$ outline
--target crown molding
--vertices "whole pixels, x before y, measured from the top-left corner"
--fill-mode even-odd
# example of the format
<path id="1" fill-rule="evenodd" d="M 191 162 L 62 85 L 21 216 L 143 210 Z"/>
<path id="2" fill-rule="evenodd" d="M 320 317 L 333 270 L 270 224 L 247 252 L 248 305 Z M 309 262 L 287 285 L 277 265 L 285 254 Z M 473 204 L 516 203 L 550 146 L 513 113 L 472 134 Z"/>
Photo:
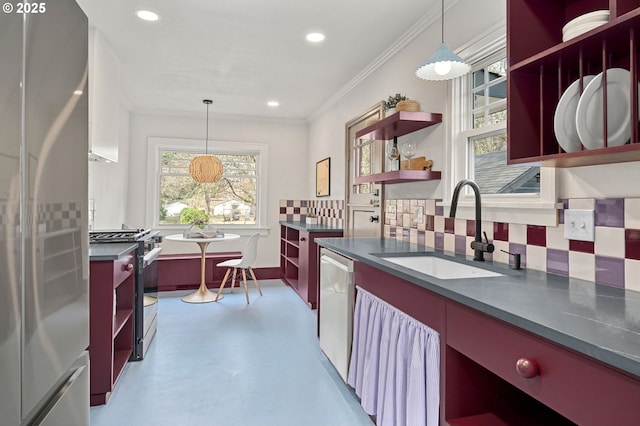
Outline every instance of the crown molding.
<path id="1" fill-rule="evenodd" d="M 433 7 L 419 20 L 404 33 L 380 55 L 345 85 L 340 89 L 318 108 L 307 117 L 308 122 L 313 121 L 336 104 L 341 99 L 399 52 L 435 23 L 441 21 L 441 7 L 438 1 Z M 445 2 L 445 12 L 455 6 L 460 0 L 449 0 Z"/>

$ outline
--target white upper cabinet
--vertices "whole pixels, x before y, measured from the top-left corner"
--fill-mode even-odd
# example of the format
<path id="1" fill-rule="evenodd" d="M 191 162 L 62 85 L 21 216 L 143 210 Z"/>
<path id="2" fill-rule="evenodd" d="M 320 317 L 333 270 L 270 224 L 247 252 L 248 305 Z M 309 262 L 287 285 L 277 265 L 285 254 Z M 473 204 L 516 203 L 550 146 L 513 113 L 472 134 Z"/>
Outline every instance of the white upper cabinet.
<path id="1" fill-rule="evenodd" d="M 120 62 L 98 30 L 92 27 L 89 32 L 89 59 L 88 63 L 89 71 L 89 158 L 93 160 L 118 162 L 118 126 L 120 95 Z"/>

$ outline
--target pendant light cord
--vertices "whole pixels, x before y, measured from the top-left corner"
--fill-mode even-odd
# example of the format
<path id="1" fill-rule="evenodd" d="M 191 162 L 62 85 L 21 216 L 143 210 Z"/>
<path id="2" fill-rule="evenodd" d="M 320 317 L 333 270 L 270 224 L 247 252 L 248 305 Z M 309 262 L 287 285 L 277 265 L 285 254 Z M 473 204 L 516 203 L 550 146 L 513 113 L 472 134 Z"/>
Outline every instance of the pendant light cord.
<path id="1" fill-rule="evenodd" d="M 441 42 L 444 43 L 444 0 L 442 0 L 441 5 Z"/>
<path id="2" fill-rule="evenodd" d="M 208 137 L 209 117 L 209 103 L 206 103 L 207 107 L 206 108 L 206 131 L 205 150 L 205 155 L 208 155 Z"/>

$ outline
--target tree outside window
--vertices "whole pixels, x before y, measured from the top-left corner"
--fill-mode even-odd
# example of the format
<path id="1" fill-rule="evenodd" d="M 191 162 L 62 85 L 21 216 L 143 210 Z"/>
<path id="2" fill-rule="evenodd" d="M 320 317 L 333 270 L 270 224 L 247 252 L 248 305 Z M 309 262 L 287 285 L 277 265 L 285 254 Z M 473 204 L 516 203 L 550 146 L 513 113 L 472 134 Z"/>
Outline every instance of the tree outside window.
<path id="1" fill-rule="evenodd" d="M 198 154 L 193 152 L 160 151 L 160 183 L 159 212 L 159 225 L 171 225 L 192 223 L 194 217 L 198 217 L 198 221 L 218 225 L 256 225 L 257 187 L 257 155 L 241 154 L 215 154 L 223 163 L 223 176 L 215 183 L 197 183 L 190 176 L 188 170 L 191 159 Z"/>

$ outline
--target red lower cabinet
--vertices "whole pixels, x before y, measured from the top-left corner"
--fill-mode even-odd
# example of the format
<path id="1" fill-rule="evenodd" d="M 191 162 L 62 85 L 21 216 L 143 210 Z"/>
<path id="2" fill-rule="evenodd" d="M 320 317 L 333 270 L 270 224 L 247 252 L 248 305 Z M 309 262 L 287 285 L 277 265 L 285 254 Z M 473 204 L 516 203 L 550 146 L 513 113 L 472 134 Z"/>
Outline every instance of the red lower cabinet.
<path id="1" fill-rule="evenodd" d="M 455 426 L 494 426 L 509 425 L 528 426 L 569 425 L 573 424 L 601 426 L 615 425 L 640 426 L 640 379 L 621 372 L 598 361 L 560 346 L 541 337 L 488 315 L 360 262 L 355 262 L 355 283 L 440 333 L 440 424 Z"/>
<path id="2" fill-rule="evenodd" d="M 311 309 L 316 309 L 318 304 L 319 284 L 319 248 L 315 242 L 315 238 L 330 238 L 343 236 L 342 230 L 316 232 L 299 230 L 299 228 L 281 225 L 280 258 L 280 276 L 283 281 L 293 288 L 296 292 Z"/>
<path id="3" fill-rule="evenodd" d="M 124 367 L 131 355 L 133 348 L 134 331 L 133 326 L 135 252 L 131 252 L 115 260 L 95 261 L 90 261 L 90 402 L 92 406 L 106 403 Z"/>
<path id="4" fill-rule="evenodd" d="M 600 363 L 520 329 L 453 302 L 447 302 L 447 326 L 445 355 L 446 375 L 445 390 L 447 403 L 446 412 L 447 420 L 489 413 L 510 424 L 526 425 L 555 424 L 604 425 L 640 425 L 640 381 L 610 368 Z M 483 424 L 479 423 L 458 423 L 454 420 L 452 424 Z"/>

